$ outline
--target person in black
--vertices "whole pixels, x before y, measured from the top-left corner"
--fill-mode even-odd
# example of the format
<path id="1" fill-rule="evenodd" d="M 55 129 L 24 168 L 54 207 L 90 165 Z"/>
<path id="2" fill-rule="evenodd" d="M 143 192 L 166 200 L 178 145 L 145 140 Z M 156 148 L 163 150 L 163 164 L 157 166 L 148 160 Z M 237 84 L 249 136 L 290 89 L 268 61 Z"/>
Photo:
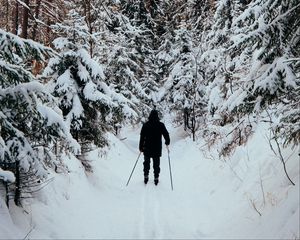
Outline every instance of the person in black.
<path id="1" fill-rule="evenodd" d="M 170 143 L 170 139 L 169 134 L 165 126 L 159 119 L 158 113 L 156 110 L 152 110 L 150 114 L 147 122 L 143 124 L 140 135 L 139 148 L 140 152 L 144 152 L 144 183 L 147 184 L 149 178 L 148 178 L 150 167 L 150 158 L 154 159 L 153 160 L 154 178 L 154 182 L 156 186 L 159 180 L 160 166 L 160 159 L 162 151 L 162 135 L 165 140 L 165 144 L 168 146 Z"/>

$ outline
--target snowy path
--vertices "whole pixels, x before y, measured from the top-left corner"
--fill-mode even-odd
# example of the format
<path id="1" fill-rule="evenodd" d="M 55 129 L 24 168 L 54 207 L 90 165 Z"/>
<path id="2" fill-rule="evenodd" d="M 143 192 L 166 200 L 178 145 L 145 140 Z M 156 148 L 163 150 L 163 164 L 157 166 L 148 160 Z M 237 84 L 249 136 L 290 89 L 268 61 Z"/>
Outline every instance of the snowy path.
<path id="1" fill-rule="evenodd" d="M 119 187 L 123 194 L 124 199 L 129 202 L 125 205 L 132 206 L 132 202 L 138 201 L 136 208 L 132 209 L 132 216 L 125 217 L 137 217 L 137 227 L 131 226 L 127 227 L 133 229 L 132 235 L 127 237 L 147 239 L 160 238 L 160 239 L 173 238 L 203 238 L 204 235 L 199 224 L 203 212 L 200 205 L 201 203 L 201 191 L 195 190 L 195 176 L 201 163 L 198 158 L 199 154 L 199 149 L 190 147 L 186 148 L 189 140 L 185 143 L 177 141 L 182 139 L 181 133 L 171 132 L 172 143 L 170 147 L 170 153 L 173 175 L 174 191 L 171 191 L 167 150 L 163 148 L 163 155 L 161 159 L 161 167 L 160 182 L 158 186 L 154 185 L 153 180 L 152 167 L 148 184 L 144 186 L 143 179 L 143 156 L 140 158 L 134 173 L 128 187 L 124 187 L 138 154 L 137 150 L 139 134 L 139 129 L 134 131 L 126 133 L 126 139 L 124 140 L 125 148 L 121 146 L 116 146 L 114 152 L 108 157 L 111 161 L 110 170 L 115 173 L 119 181 L 114 181 L 120 185 L 115 188 Z M 203 205 L 203 211 L 211 212 L 209 205 Z M 116 211 L 123 211 L 123 208 Z M 125 236 L 120 233 L 120 236 Z"/>
<path id="2" fill-rule="evenodd" d="M 254 210 L 246 193 L 249 189 L 256 194 L 255 201 L 261 199 L 260 183 L 251 178 L 257 178 L 257 170 L 253 169 L 254 175 L 249 175 L 251 180 L 243 182 L 235 174 L 223 161 L 205 158 L 199 149 L 191 139 L 185 137 L 185 132 L 167 125 L 171 138 L 170 153 L 173 176 L 174 191 L 171 191 L 167 151 L 164 146 L 161 161 L 160 182 L 158 186 L 154 186 L 152 170 L 148 184 L 145 186 L 143 182 L 143 155 L 140 159 L 128 187 L 126 183 L 136 160 L 138 153 L 139 129 L 126 129 L 120 138 L 127 137 L 123 141 L 110 134 L 111 147 L 106 156 L 99 157 L 96 151 L 90 155 L 94 169 L 94 173 L 87 176 L 78 161 L 74 159 L 70 165 L 70 173 L 66 175 L 55 175 L 55 179 L 44 191 L 28 210 L 31 214 L 25 219 L 19 216 L 20 212 L 11 212 L 15 219 L 20 219 L 15 224 L 24 229 L 23 238 L 32 228 L 29 238 L 49 238 L 60 239 L 73 238 L 121 239 L 165 239 L 238 238 L 253 238 L 257 236 L 270 238 L 279 235 L 271 229 L 283 229 L 283 238 L 285 233 L 289 236 L 297 236 L 297 232 L 291 232 L 284 230 L 285 226 L 298 226 L 299 210 L 298 204 L 299 200 L 299 192 L 293 188 L 289 194 L 291 201 L 289 208 L 283 208 L 283 212 L 290 212 L 289 223 L 282 218 L 280 211 L 275 212 L 270 208 L 261 218 Z M 293 177 L 299 182 L 299 162 L 294 172 L 298 178 Z M 286 198 L 288 187 L 282 189 L 282 199 Z M 242 173 L 250 170 L 239 165 Z M 268 167 L 268 174 L 272 173 Z M 278 170 L 281 167 L 278 161 Z M 273 177 L 265 179 L 278 179 Z M 287 184 L 283 179 L 282 183 Z"/>
<path id="3" fill-rule="evenodd" d="M 75 162 L 67 182 L 64 176 L 56 176 L 53 185 L 53 190 L 46 192 L 56 197 L 49 201 L 42 199 L 42 203 L 35 203 L 31 214 L 35 216 L 31 228 L 35 228 L 29 236 L 33 238 L 70 238 L 141 239 L 200 238 L 204 236 L 201 230 L 201 220 L 202 210 L 210 211 L 208 205 L 200 207 L 202 193 L 195 189 L 195 175 L 198 169 L 192 161 L 198 161 L 197 155 L 191 156 L 185 149 L 188 143 L 176 142 L 182 138 L 171 131 L 171 140 L 170 153 L 173 175 L 174 191 L 171 191 L 167 150 L 164 147 L 161 162 L 160 184 L 156 187 L 153 182 L 152 165 L 149 183 L 145 186 L 143 182 L 143 156 L 141 156 L 128 187 L 125 186 L 138 154 L 139 129 L 124 132 L 126 139 L 121 141 L 114 136 L 110 136 L 112 144 L 107 156 L 100 159 L 94 152 L 90 157 L 94 166 L 94 173 L 86 178 L 84 172 L 77 170 L 80 166 Z M 191 152 L 191 146 L 187 149 Z"/>

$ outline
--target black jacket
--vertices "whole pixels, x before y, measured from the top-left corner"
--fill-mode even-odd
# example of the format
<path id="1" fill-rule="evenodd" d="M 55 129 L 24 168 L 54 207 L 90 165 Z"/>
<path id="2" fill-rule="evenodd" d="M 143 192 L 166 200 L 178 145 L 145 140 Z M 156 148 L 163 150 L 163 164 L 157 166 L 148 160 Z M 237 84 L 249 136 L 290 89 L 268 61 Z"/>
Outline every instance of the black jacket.
<path id="1" fill-rule="evenodd" d="M 162 136 L 163 136 L 165 140 L 165 144 L 168 145 L 170 144 L 170 139 L 169 134 L 164 124 L 158 120 L 150 120 L 144 124 L 141 130 L 140 137 L 139 148 L 141 152 L 144 152 L 144 155 L 150 157 L 160 157 L 162 152 Z"/>

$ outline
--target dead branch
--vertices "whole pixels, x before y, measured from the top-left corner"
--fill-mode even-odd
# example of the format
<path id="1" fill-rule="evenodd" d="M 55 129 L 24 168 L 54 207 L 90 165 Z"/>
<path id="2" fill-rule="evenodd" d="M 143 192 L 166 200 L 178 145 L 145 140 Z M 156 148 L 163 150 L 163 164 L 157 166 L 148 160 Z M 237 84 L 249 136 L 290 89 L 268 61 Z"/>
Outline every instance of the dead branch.
<path id="1" fill-rule="evenodd" d="M 260 185 L 263 197 L 263 206 L 265 206 L 266 202 L 264 188 L 263 187 L 263 183 L 261 173 L 261 167 L 259 171 L 260 177 Z"/>
<path id="2" fill-rule="evenodd" d="M 263 216 L 262 215 L 258 210 L 255 204 L 255 201 L 253 199 L 249 199 L 249 201 L 250 201 L 252 206 L 254 209 L 259 215 L 259 216 Z"/>
<path id="3" fill-rule="evenodd" d="M 283 157 L 279 142 L 278 141 L 277 135 L 276 134 L 272 126 L 271 125 L 270 129 L 273 135 L 273 138 L 276 144 L 279 156 L 280 159 L 283 165 L 284 171 L 288 179 L 293 186 L 295 186 L 295 183 L 292 181 L 287 172 L 286 165 L 286 164 Z M 277 156 L 277 155 L 271 143 L 271 139 L 269 139 L 269 143 L 272 150 L 276 156 Z M 269 113 L 267 109 L 266 111 L 269 117 L 270 121 L 272 121 L 270 113 Z"/>

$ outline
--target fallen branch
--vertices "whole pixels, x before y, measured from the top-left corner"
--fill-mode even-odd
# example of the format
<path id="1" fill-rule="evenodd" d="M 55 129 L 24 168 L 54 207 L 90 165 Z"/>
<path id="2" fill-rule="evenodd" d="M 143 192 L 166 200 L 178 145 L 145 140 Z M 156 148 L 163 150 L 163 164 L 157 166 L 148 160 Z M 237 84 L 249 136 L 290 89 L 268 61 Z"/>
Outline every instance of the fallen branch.
<path id="1" fill-rule="evenodd" d="M 263 216 L 262 215 L 258 210 L 255 204 L 255 201 L 253 199 L 249 199 L 254 209 L 259 215 L 259 216 Z"/>
<path id="2" fill-rule="evenodd" d="M 27 238 L 29 235 L 34 229 L 34 227 L 31 227 L 31 228 L 24 238 L 23 237 L 24 240 L 27 239 Z"/>

